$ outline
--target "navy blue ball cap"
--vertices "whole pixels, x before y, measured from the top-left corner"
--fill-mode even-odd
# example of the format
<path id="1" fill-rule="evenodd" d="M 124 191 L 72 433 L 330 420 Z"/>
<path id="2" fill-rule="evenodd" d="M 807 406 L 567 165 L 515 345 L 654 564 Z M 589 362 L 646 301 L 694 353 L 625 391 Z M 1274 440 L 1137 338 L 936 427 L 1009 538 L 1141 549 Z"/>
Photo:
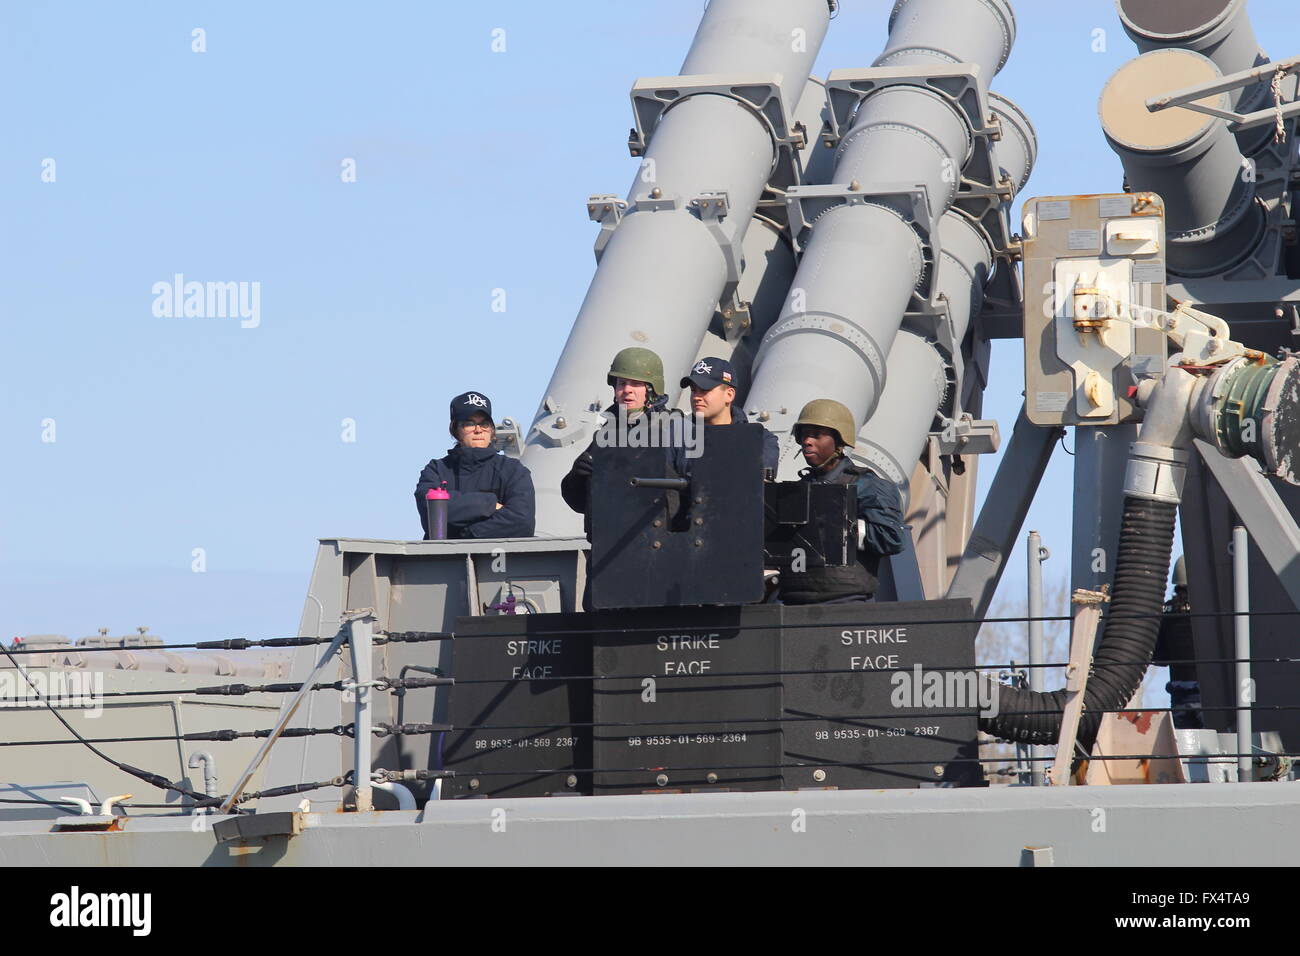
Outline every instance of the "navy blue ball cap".
<path id="1" fill-rule="evenodd" d="M 719 357 L 706 356 L 697 361 L 688 375 L 680 381 L 681 387 L 693 386 L 703 389 L 711 389 L 721 385 L 736 387 L 736 376 L 734 366 L 728 361 Z"/>
<path id="2" fill-rule="evenodd" d="M 452 399 L 450 405 L 451 420 L 456 423 L 467 421 L 475 415 L 480 413 L 486 416 L 489 422 L 493 422 L 491 401 L 480 392 L 471 391 L 459 395 Z"/>

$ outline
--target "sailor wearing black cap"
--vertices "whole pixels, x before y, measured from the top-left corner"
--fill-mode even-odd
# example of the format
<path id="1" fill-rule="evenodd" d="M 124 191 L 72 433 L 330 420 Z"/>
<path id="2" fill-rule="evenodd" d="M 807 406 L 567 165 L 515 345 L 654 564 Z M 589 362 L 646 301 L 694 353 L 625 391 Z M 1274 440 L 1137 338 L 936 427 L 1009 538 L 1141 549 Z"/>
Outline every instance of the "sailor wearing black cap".
<path id="1" fill-rule="evenodd" d="M 492 447 L 495 431 L 490 400 L 480 392 L 470 391 L 451 399 L 449 431 L 457 443 L 444 458 L 431 460 L 422 472 L 414 494 L 425 537 L 429 534 L 426 506 L 426 492 L 444 487 L 450 494 L 448 505 L 448 538 L 500 538 L 533 536 L 535 527 L 535 497 L 531 473 L 518 461 L 500 454 Z"/>
<path id="2" fill-rule="evenodd" d="M 747 424 L 747 418 L 743 408 L 735 404 L 736 388 L 736 374 L 733 364 L 722 358 L 707 356 L 697 361 L 690 371 L 680 382 L 681 387 L 690 389 L 692 411 L 703 418 L 706 425 Z M 763 436 L 762 465 L 764 469 L 776 469 L 779 456 L 779 442 L 776 435 L 764 428 Z M 679 460 L 679 472 L 683 463 Z"/>

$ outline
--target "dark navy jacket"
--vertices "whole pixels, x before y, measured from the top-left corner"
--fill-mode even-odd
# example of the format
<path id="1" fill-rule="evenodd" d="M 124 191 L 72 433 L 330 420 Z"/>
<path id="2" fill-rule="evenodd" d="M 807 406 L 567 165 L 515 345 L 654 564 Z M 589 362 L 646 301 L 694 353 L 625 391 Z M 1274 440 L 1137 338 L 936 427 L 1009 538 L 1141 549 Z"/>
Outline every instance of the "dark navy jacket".
<path id="1" fill-rule="evenodd" d="M 598 429 L 597 437 L 594 437 L 587 447 L 575 460 L 570 470 L 562 480 L 560 489 L 562 498 L 572 510 L 584 516 L 584 534 L 590 542 L 592 533 L 591 520 L 592 478 L 595 457 L 605 454 L 605 448 L 614 446 L 601 446 Z M 617 404 L 612 404 L 603 411 L 606 418 L 618 422 Z M 629 426 L 641 415 L 639 413 L 628 418 Z"/>
<path id="2" fill-rule="evenodd" d="M 856 471 L 857 518 L 863 520 L 865 525 L 864 550 L 883 556 L 894 555 L 902 552 L 906 533 L 899 494 L 896 487 L 867 468 L 856 466 L 845 457 L 825 474 L 814 477 L 810 474 L 805 480 L 822 481 L 834 481 L 839 474 L 851 475 Z"/>
<path id="3" fill-rule="evenodd" d="M 428 534 L 425 493 L 430 489 L 441 487 L 443 481 L 451 494 L 448 513 L 448 538 L 500 538 L 533 536 L 535 528 L 535 497 L 531 473 L 518 461 L 500 454 L 491 448 L 468 448 L 457 444 L 444 458 L 431 460 L 421 473 L 415 492 L 416 503 L 424 533 Z"/>

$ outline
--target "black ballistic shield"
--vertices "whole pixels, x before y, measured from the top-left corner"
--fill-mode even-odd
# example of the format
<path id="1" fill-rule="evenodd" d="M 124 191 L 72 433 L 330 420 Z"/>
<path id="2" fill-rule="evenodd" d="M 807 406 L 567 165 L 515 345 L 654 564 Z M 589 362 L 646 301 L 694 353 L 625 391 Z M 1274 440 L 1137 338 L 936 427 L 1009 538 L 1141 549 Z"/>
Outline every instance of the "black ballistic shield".
<path id="1" fill-rule="evenodd" d="M 754 424 L 703 427 L 695 448 L 684 448 L 677 456 L 689 472 L 689 490 L 662 487 L 661 479 L 686 477 L 674 472 L 671 447 L 615 447 L 596 457 L 593 467 L 591 577 L 592 607 L 599 609 L 701 605 L 737 605 L 763 600 L 762 426 Z M 633 479 L 651 479 L 651 484 L 633 483 Z"/>

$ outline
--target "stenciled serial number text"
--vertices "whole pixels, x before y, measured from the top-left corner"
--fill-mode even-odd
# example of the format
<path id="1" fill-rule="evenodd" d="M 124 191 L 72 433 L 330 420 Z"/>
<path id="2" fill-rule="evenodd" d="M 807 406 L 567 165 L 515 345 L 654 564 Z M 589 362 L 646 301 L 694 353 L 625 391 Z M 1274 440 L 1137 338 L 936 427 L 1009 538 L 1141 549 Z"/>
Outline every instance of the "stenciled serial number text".
<path id="1" fill-rule="evenodd" d="M 743 732 L 720 733 L 633 736 L 626 739 L 629 747 L 645 746 L 649 747 L 679 745 L 735 744 L 747 742 L 747 734 Z"/>
<path id="2" fill-rule="evenodd" d="M 903 737 L 910 735 L 921 737 L 940 735 L 940 725 L 918 725 L 910 727 L 886 727 L 840 728 L 832 730 L 816 730 L 813 739 L 822 740 L 870 739 L 878 738 Z"/>
<path id="3" fill-rule="evenodd" d="M 571 747 L 576 746 L 577 738 L 572 736 L 557 736 L 559 737 L 507 738 L 479 738 L 474 741 L 475 750 L 492 750 L 518 748 L 523 749 L 544 749 L 552 747 Z"/>

